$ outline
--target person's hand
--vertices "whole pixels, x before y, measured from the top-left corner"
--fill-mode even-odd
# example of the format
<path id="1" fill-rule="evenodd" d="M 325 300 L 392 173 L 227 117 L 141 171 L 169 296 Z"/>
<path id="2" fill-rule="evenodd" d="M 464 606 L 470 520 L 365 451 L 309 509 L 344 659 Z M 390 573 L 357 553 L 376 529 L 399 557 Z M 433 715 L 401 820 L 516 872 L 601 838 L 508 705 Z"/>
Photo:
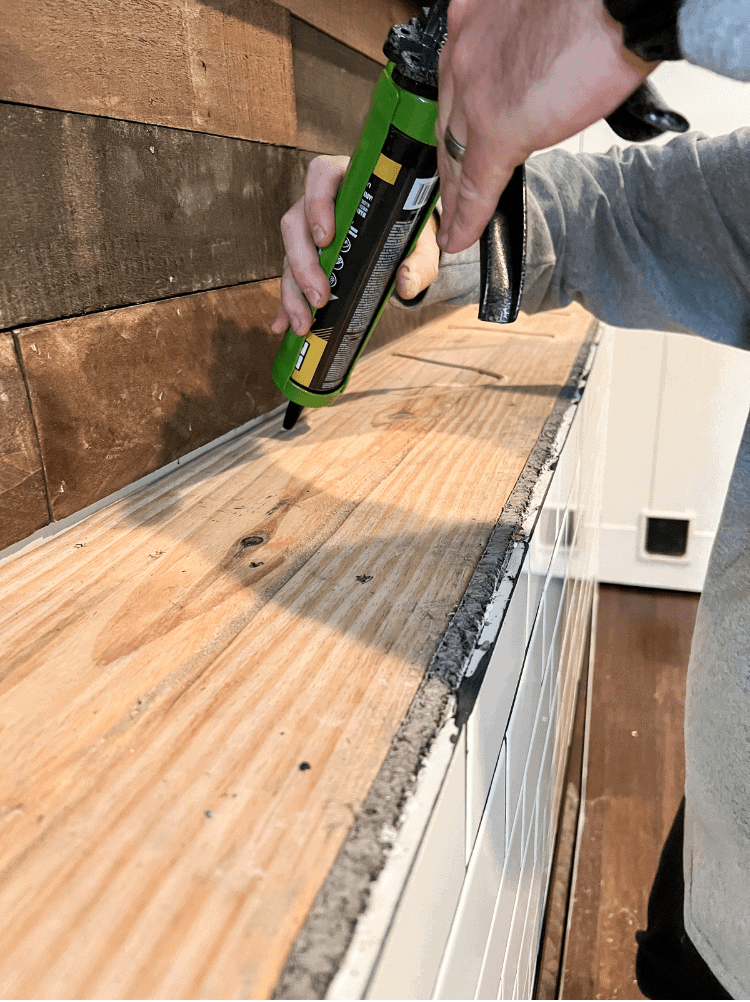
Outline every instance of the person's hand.
<path id="1" fill-rule="evenodd" d="M 646 63 L 623 47 L 621 25 L 608 14 L 601 0 L 452 0 L 448 9 L 448 37 L 439 61 L 439 114 L 436 129 L 443 211 L 439 240 L 441 248 L 453 254 L 470 246 L 481 234 L 515 168 L 534 152 L 562 141 L 610 113 L 641 84 L 658 63 Z M 462 166 L 448 156 L 443 142 L 446 126 L 466 150 Z"/>
<path id="2" fill-rule="evenodd" d="M 270 329 L 277 334 L 284 333 L 290 326 L 298 334 L 306 334 L 312 323 L 310 304 L 319 308 L 328 301 L 330 293 L 329 281 L 319 263 L 317 248 L 328 246 L 335 236 L 335 199 L 349 164 L 349 158 L 325 156 L 315 158 L 308 168 L 304 196 L 289 209 L 281 219 L 281 229 L 286 255 L 281 284 L 281 304 Z M 439 262 L 439 250 L 436 239 L 437 226 L 433 215 L 426 224 L 412 254 L 404 262 L 397 273 L 396 290 L 403 299 L 411 299 L 436 279 Z"/>

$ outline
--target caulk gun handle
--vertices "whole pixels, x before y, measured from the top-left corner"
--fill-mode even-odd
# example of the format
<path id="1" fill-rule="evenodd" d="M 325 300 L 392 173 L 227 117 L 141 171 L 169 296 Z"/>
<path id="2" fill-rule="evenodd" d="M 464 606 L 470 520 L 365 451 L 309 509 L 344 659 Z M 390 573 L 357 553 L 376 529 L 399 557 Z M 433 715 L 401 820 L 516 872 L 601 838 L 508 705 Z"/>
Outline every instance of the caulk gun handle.
<path id="1" fill-rule="evenodd" d="M 526 192 L 525 169 L 523 164 L 516 168 L 508 184 L 500 197 L 497 208 L 480 239 L 480 287 L 479 320 L 498 323 L 509 323 L 515 320 L 519 311 L 524 278 L 526 245 Z"/>
<path id="2" fill-rule="evenodd" d="M 668 131 L 682 133 L 689 130 L 690 124 L 685 117 L 669 108 L 657 90 L 649 81 L 645 81 L 619 106 L 605 119 L 609 126 L 617 135 L 626 140 L 640 142 L 652 139 Z"/>

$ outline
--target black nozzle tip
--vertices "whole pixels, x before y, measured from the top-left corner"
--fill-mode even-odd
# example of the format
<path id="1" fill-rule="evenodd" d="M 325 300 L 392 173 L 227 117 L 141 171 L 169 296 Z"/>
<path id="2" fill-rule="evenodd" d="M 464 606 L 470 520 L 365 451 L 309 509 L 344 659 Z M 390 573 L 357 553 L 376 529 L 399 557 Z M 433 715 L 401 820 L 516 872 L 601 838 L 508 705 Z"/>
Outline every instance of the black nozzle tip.
<path id="1" fill-rule="evenodd" d="M 303 410 L 303 406 L 291 401 L 288 404 L 283 421 L 282 426 L 283 430 L 289 430 L 293 429 Z"/>

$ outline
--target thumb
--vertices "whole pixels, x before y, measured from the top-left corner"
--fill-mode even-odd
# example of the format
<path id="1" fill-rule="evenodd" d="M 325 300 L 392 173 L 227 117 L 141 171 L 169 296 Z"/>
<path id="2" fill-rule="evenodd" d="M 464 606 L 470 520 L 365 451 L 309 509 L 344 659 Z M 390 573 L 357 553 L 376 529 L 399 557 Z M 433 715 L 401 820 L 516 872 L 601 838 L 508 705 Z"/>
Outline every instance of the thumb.
<path id="1" fill-rule="evenodd" d="M 437 228 L 436 216 L 433 214 L 427 222 L 412 253 L 407 257 L 397 272 L 396 287 L 398 293 L 401 298 L 407 300 L 412 299 L 429 286 L 437 278 L 440 258 L 440 250 L 436 240 Z"/>

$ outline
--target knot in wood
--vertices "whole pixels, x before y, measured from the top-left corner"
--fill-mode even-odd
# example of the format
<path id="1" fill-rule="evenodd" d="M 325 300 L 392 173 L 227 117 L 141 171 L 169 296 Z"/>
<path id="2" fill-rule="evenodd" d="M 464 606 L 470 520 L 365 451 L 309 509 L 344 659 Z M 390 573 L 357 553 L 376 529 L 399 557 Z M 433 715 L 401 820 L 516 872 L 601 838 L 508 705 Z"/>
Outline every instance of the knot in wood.
<path id="1" fill-rule="evenodd" d="M 264 535 L 254 534 L 245 537 L 240 540 L 240 547 L 244 549 L 262 544 L 265 540 Z"/>

